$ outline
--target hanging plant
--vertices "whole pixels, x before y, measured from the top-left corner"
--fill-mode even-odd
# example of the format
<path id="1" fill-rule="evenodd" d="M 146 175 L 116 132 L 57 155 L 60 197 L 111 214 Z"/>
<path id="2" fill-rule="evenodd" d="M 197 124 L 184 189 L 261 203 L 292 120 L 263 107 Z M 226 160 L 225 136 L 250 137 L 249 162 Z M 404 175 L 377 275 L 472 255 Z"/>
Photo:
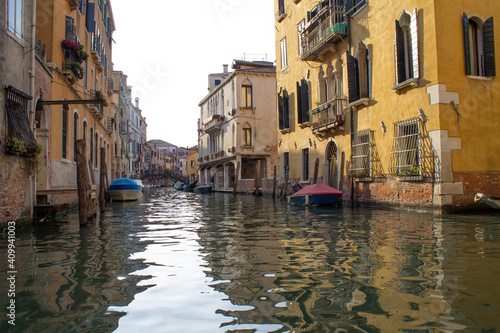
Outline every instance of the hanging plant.
<path id="1" fill-rule="evenodd" d="M 33 158 L 37 157 L 42 151 L 43 149 L 42 145 L 37 143 L 31 147 L 28 147 L 25 142 L 20 139 L 14 137 L 7 140 L 6 145 L 6 153 L 12 155 Z"/>
<path id="2" fill-rule="evenodd" d="M 77 62 L 73 62 L 71 65 L 72 70 L 74 74 L 79 78 L 77 79 L 82 79 L 84 76 L 84 70 L 82 66 Z"/>
<path id="3" fill-rule="evenodd" d="M 15 137 L 8 139 L 6 143 L 6 152 L 7 154 L 21 156 L 26 153 L 26 149 L 25 145 L 23 141 Z"/>

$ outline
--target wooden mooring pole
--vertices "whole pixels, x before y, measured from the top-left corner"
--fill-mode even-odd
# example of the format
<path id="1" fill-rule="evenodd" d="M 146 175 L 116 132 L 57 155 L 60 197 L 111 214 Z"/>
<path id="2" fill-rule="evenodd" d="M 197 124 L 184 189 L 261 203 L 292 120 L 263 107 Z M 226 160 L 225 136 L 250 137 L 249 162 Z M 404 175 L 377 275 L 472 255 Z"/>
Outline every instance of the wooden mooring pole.
<path id="1" fill-rule="evenodd" d="M 104 147 L 103 147 L 101 148 L 100 149 L 100 172 L 99 193 L 99 203 L 100 211 L 102 214 L 105 210 L 105 206 L 106 184 L 105 185 L 106 179 L 106 174 L 107 170 L 106 169 L 106 152 Z"/>
<path id="2" fill-rule="evenodd" d="M 272 197 L 275 198 L 276 196 L 276 192 L 277 180 L 276 176 L 277 170 L 277 166 L 274 166 L 273 183 L 273 188 Z"/>
<path id="3" fill-rule="evenodd" d="M 90 209 L 88 199 L 87 197 L 90 186 L 87 176 L 86 149 L 85 140 L 77 140 L 76 143 L 77 165 L 77 186 L 78 190 L 79 210 L 79 217 L 80 225 L 87 225 L 90 214 Z"/>

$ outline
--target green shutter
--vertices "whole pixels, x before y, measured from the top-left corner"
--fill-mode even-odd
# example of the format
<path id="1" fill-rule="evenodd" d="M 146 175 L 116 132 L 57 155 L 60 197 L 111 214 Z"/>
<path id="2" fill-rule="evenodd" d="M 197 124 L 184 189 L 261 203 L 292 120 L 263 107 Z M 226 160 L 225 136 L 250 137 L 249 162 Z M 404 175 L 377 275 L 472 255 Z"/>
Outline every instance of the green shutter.
<path id="1" fill-rule="evenodd" d="M 472 72 L 471 67 L 470 50 L 469 29 L 469 22 L 467 14 L 464 11 L 463 16 L 463 21 L 464 41 L 465 65 L 466 65 L 466 75 L 471 75 Z"/>
<path id="2" fill-rule="evenodd" d="M 299 82 L 297 80 L 296 84 L 296 88 L 297 92 L 296 91 L 297 97 L 297 115 L 298 123 L 301 124 L 304 122 L 303 119 L 302 114 L 303 116 L 302 105 L 302 97 L 301 86 Z"/>
<path id="3" fill-rule="evenodd" d="M 484 53 L 484 60 L 485 76 L 490 77 L 496 76 L 495 54 L 494 35 L 494 30 L 493 17 L 488 18 L 483 25 L 483 31 Z"/>
<path id="4" fill-rule="evenodd" d="M 347 59 L 348 81 L 349 103 L 352 103 L 359 100 L 359 80 L 358 65 L 358 61 L 355 57 L 351 56 L 350 52 L 347 52 Z"/>
<path id="5" fill-rule="evenodd" d="M 310 107 L 309 104 L 309 86 L 307 80 L 303 79 L 301 81 L 301 94 L 302 94 L 301 98 L 302 118 L 304 122 L 306 122 L 310 120 L 308 112 Z"/>

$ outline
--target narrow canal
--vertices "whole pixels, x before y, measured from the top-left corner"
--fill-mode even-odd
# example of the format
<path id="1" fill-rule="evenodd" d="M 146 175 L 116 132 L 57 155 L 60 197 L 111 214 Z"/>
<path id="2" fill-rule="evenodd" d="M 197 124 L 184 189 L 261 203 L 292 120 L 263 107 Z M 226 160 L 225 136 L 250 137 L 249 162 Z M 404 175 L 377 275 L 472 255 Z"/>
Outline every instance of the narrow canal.
<path id="1" fill-rule="evenodd" d="M 281 201 L 263 197 L 217 194 L 200 196 L 161 188 L 147 191 L 140 202 L 110 205 L 103 217 L 87 227 L 79 229 L 77 214 L 70 214 L 68 222 L 16 230 L 16 314 L 15 327 L 8 323 L 7 237 L 4 231 L 0 248 L 1 332 L 290 332 L 500 332 L 500 215 L 437 215 L 345 206 L 341 209 L 292 207 Z"/>

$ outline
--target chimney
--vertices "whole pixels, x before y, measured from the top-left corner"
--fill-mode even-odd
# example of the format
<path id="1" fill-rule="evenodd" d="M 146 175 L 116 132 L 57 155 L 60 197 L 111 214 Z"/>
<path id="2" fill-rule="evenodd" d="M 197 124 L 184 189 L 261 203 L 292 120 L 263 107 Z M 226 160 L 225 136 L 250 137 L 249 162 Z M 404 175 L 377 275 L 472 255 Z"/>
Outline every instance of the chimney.
<path id="1" fill-rule="evenodd" d="M 137 96 L 135 99 L 136 108 L 139 109 L 139 99 Z"/>
<path id="2" fill-rule="evenodd" d="M 228 74 L 228 64 L 223 64 L 223 72 L 224 74 Z"/>

